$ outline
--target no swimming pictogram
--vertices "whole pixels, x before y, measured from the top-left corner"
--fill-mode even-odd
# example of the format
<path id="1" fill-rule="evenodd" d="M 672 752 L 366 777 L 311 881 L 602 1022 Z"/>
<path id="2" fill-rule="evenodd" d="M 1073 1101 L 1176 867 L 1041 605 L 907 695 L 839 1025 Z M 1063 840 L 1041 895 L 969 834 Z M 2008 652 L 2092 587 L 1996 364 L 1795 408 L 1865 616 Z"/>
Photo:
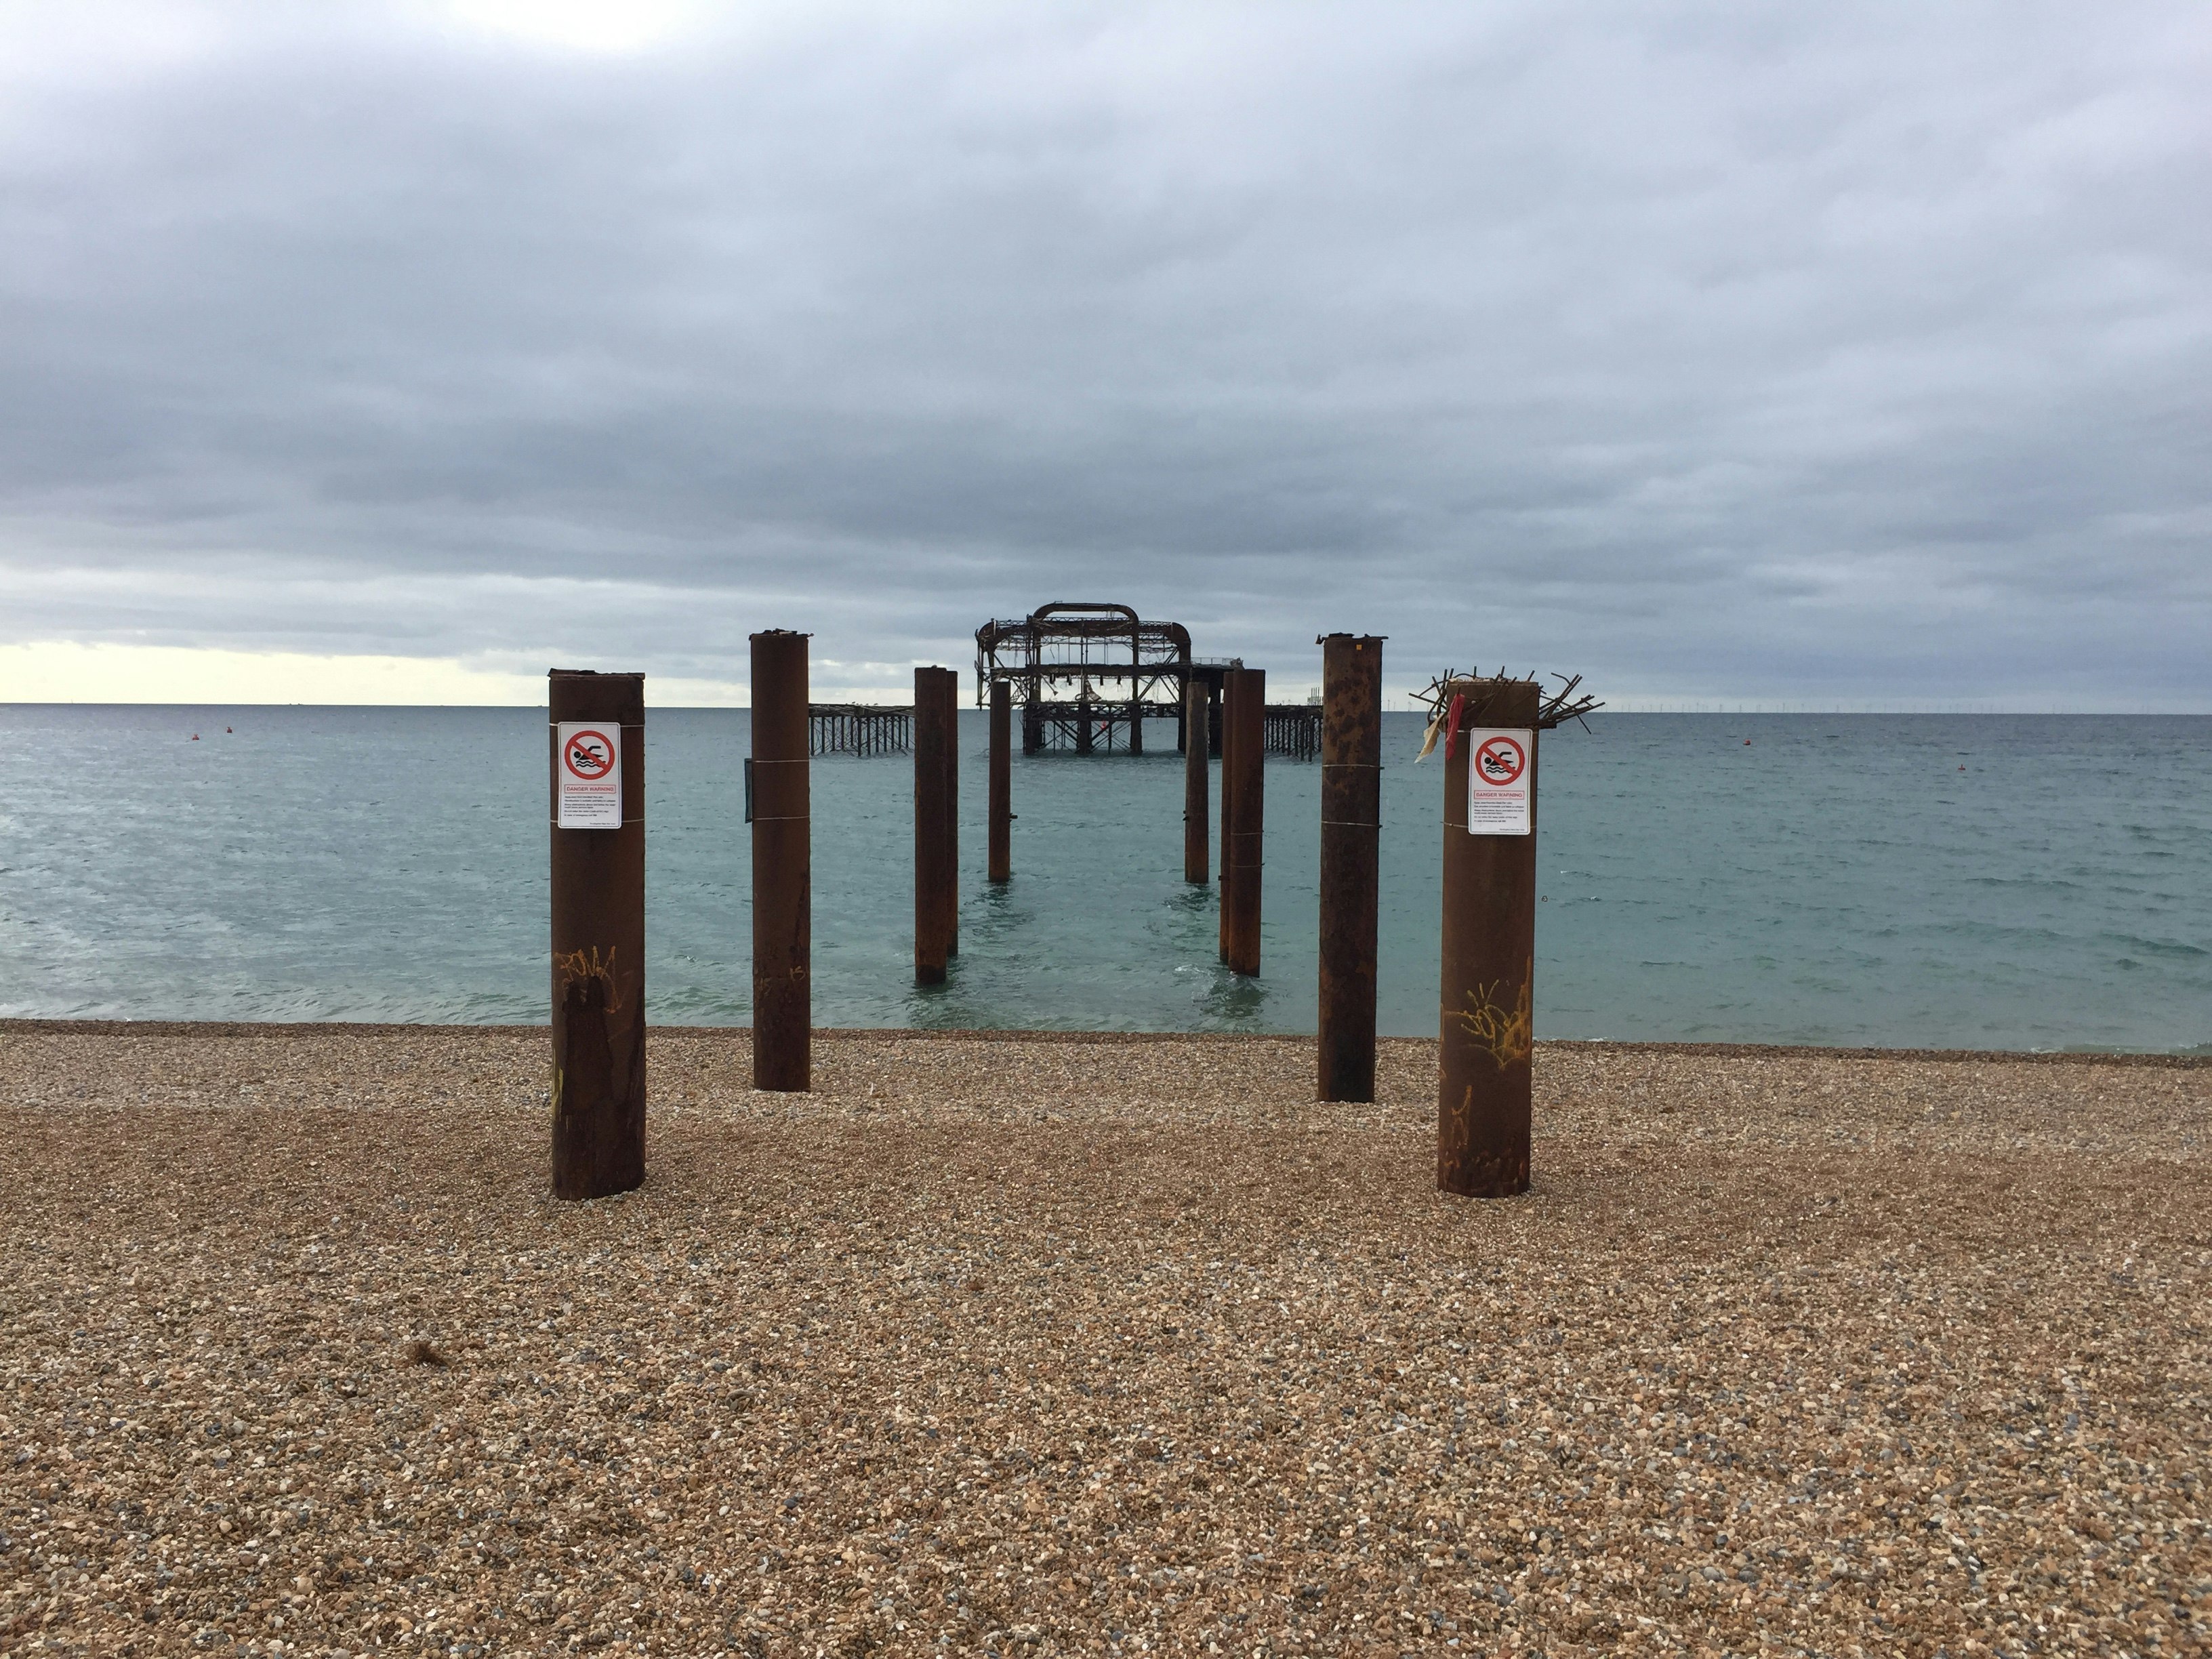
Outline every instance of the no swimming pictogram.
<path id="1" fill-rule="evenodd" d="M 1518 782 L 1526 769 L 1527 758 L 1524 745 L 1514 736 L 1500 732 L 1486 737 L 1474 750 L 1471 770 L 1480 783 L 1495 787 L 1508 787 Z"/>
<path id="2" fill-rule="evenodd" d="M 587 782 L 597 782 L 605 778 L 615 764 L 617 750 L 614 741 L 605 732 L 588 727 L 575 730 L 563 739 L 563 764 L 573 775 Z"/>

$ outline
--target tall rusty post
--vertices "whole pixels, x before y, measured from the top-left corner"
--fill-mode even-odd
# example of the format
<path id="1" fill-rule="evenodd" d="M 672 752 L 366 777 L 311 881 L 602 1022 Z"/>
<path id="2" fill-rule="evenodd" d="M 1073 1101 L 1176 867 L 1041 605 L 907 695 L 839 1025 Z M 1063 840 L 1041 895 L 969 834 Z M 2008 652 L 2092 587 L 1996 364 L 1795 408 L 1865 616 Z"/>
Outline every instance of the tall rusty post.
<path id="1" fill-rule="evenodd" d="M 946 669 L 947 681 L 944 692 L 947 738 L 945 752 L 945 827 L 946 844 L 944 896 L 945 941 L 948 957 L 958 953 L 958 900 L 960 755 L 958 715 L 958 672 Z"/>
<path id="2" fill-rule="evenodd" d="M 1322 1101 L 1372 1102 L 1375 1094 L 1382 639 L 1334 633 L 1317 641 L 1323 647 L 1319 916 L 1318 1094 Z"/>
<path id="3" fill-rule="evenodd" d="M 636 1188 L 643 1183 L 646 1103 L 644 731 L 643 674 L 553 670 L 549 676 L 552 1091 L 552 1193 L 562 1199 L 586 1200 Z"/>
<path id="4" fill-rule="evenodd" d="M 1440 1190 L 1474 1197 L 1510 1196 L 1529 1186 L 1533 1030 L 1533 969 L 1536 895 L 1535 826 L 1536 737 L 1541 690 L 1534 680 L 1453 680 L 1443 688 L 1446 708 L 1459 711 L 1445 737 L 1437 1183 Z"/>
<path id="5" fill-rule="evenodd" d="M 1228 750 L 1224 764 L 1224 807 L 1231 829 L 1222 896 L 1225 962 L 1233 973 L 1255 976 L 1260 972 L 1263 828 L 1265 671 L 1242 668 L 1229 672 L 1232 691 L 1225 734 Z"/>
<path id="6" fill-rule="evenodd" d="M 1237 669 L 1231 669 L 1222 675 L 1218 702 L 1219 726 L 1219 823 L 1216 881 L 1218 886 L 1218 958 L 1224 965 L 1230 957 L 1230 888 L 1235 794 L 1231 783 L 1233 772 L 1232 757 L 1236 723 L 1233 715 L 1237 696 Z"/>
<path id="7" fill-rule="evenodd" d="M 753 1075 L 757 1091 L 805 1092 L 811 1085 L 811 794 L 809 747 L 807 635 L 779 629 L 751 635 L 753 807 Z"/>
<path id="8" fill-rule="evenodd" d="M 1011 825 L 1013 817 L 1011 808 L 1011 684 L 999 679 L 991 684 L 989 714 L 988 880 L 995 884 L 1011 880 Z"/>
<path id="9" fill-rule="evenodd" d="M 1206 687 L 1194 677 L 1183 687 L 1184 766 L 1185 775 L 1184 845 L 1186 882 L 1202 884 L 1209 882 L 1209 759 L 1206 738 Z"/>
<path id="10" fill-rule="evenodd" d="M 917 985 L 941 985 L 946 977 L 956 901 L 956 878 L 952 783 L 956 757 L 957 674 L 940 666 L 915 669 L 914 791 L 915 880 L 915 981 Z"/>
<path id="11" fill-rule="evenodd" d="M 1230 786 L 1235 724 L 1231 714 L 1236 692 L 1235 668 L 1222 675 L 1218 696 L 1212 708 L 1218 735 L 1215 751 L 1220 764 L 1220 812 L 1218 880 L 1222 885 L 1224 907 L 1222 916 L 1222 961 L 1227 961 L 1227 921 L 1225 897 L 1230 865 L 1234 803 Z"/>

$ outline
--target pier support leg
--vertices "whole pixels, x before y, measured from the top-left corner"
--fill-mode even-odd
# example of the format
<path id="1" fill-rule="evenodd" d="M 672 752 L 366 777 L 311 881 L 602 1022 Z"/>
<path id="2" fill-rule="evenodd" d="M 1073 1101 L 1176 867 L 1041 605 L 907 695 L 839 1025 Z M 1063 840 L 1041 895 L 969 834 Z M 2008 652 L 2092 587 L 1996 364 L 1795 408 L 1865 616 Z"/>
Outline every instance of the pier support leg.
<path id="1" fill-rule="evenodd" d="M 549 676 L 549 753 L 551 763 L 550 900 L 552 1085 L 551 1185 L 558 1198 L 584 1200 L 637 1188 L 644 1181 L 646 1079 L 644 949 L 645 875 L 643 674 L 554 671 Z M 560 829 L 562 725 L 579 722 L 614 739 L 619 771 L 620 828 Z"/>
<path id="2" fill-rule="evenodd" d="M 1243 668 L 1229 672 L 1231 696 L 1227 721 L 1230 731 L 1223 792 L 1230 831 L 1223 890 L 1224 960 L 1233 973 L 1255 976 L 1260 971 L 1263 826 L 1265 672 Z"/>
<path id="3" fill-rule="evenodd" d="M 1234 802 L 1231 785 L 1234 724 L 1231 713 L 1235 695 L 1233 670 L 1223 676 L 1212 705 L 1212 746 L 1220 768 L 1218 844 L 1216 879 L 1222 890 L 1221 927 L 1221 961 L 1228 961 L 1228 922 L 1226 894 L 1230 867 Z"/>
<path id="4" fill-rule="evenodd" d="M 1382 639 L 1339 634 L 1324 636 L 1322 692 L 1317 1098 L 1323 1101 L 1372 1102 L 1376 1053 Z"/>
<path id="5" fill-rule="evenodd" d="M 958 905 L 960 755 L 958 714 L 958 672 L 948 669 L 943 692 L 946 740 L 945 747 L 945 838 L 943 897 L 945 936 L 948 957 L 958 955 Z"/>
<path id="6" fill-rule="evenodd" d="M 953 731 L 957 715 L 957 674 L 941 667 L 918 667 L 915 672 L 915 724 L 914 797 L 915 831 L 915 977 L 916 985 L 943 984 L 952 947 L 951 931 L 956 905 L 952 771 L 957 749 Z"/>
<path id="7" fill-rule="evenodd" d="M 781 629 L 751 635 L 751 723 L 755 784 L 752 844 L 753 902 L 753 1085 L 756 1091 L 805 1092 L 811 1083 L 811 783 L 807 736 L 807 635 Z"/>
<path id="8" fill-rule="evenodd" d="M 1011 684 L 999 680 L 991 686 L 989 713 L 988 879 L 994 884 L 1011 880 Z"/>
<path id="9" fill-rule="evenodd" d="M 1185 780 L 1184 841 L 1185 881 L 1202 884 L 1209 881 L 1209 762 L 1204 738 L 1206 693 L 1204 684 L 1194 679 L 1186 684 L 1182 708 L 1182 726 L 1195 739 L 1186 743 L 1183 752 Z"/>
<path id="10" fill-rule="evenodd" d="M 1442 953 L 1437 1183 L 1440 1190 L 1476 1197 L 1507 1196 L 1527 1191 L 1529 1182 L 1533 1027 L 1533 961 L 1536 895 L 1534 806 L 1539 685 L 1529 680 L 1462 680 L 1444 687 L 1445 698 L 1463 698 L 1464 708 L 1445 762 L 1442 872 Z M 1463 732 L 1473 726 L 1524 732 L 1530 816 L 1526 835 L 1472 834 L 1468 829 L 1470 744 Z"/>

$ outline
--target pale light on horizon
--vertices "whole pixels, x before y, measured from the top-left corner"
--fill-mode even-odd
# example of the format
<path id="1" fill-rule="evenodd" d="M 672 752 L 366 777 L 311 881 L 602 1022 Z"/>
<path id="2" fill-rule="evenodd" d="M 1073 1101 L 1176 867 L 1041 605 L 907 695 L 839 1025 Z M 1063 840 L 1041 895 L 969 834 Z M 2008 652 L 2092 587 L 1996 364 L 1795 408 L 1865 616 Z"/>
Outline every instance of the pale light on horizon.
<path id="1" fill-rule="evenodd" d="M 0 703 L 315 705 L 422 707 L 544 707 L 544 672 L 437 658 L 362 653 L 258 653 L 218 648 L 48 641 L 0 647 Z M 1859 695 L 1775 699 L 1644 688 L 1613 690 L 1605 701 L 1613 713 L 1799 714 L 2203 714 L 2200 700 L 2187 698 L 2100 705 L 2030 696 L 1954 699 L 1870 698 Z M 899 705 L 912 702 L 901 665 L 816 660 L 811 702 Z M 661 708 L 739 708 L 750 706 L 750 687 L 742 683 L 655 672 L 646 664 L 648 705 Z M 1392 711 L 1418 711 L 1413 684 L 1386 686 L 1384 708 Z M 562 655 L 546 666 L 635 670 L 637 662 L 592 664 Z M 974 699 L 973 670 L 956 662 L 965 708 Z M 841 684 L 828 676 L 857 669 L 872 676 L 865 683 Z"/>

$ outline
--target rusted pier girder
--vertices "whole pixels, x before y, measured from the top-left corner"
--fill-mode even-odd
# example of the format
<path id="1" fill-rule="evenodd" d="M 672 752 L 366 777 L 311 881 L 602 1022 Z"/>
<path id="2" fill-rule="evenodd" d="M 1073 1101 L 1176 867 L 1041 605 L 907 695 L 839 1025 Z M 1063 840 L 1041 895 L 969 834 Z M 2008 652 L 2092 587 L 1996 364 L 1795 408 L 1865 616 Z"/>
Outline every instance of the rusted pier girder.
<path id="1" fill-rule="evenodd" d="M 1202 884 L 1209 881 L 1209 781 L 1210 761 L 1206 739 L 1208 688 L 1195 678 L 1184 686 L 1183 708 L 1185 796 L 1184 823 L 1184 854 L 1186 882 Z"/>
<path id="2" fill-rule="evenodd" d="M 1441 1190 L 1480 1198 L 1524 1193 L 1529 1185 L 1532 1103 L 1533 968 L 1536 899 L 1535 800 L 1540 688 L 1534 680 L 1452 679 L 1440 687 L 1445 724 L 1437 1184 Z"/>
<path id="3" fill-rule="evenodd" d="M 1372 1102 L 1376 1056 L 1382 638 L 1336 634 L 1323 637 L 1322 755 L 1317 1098 L 1325 1101 Z"/>
<path id="4" fill-rule="evenodd" d="M 1011 811 L 1011 684 L 997 680 L 989 688 L 988 878 L 991 883 L 1005 883 L 1011 879 L 1011 824 L 1015 815 Z"/>
<path id="5" fill-rule="evenodd" d="M 753 809 L 753 1074 L 756 1091 L 805 1092 L 811 1083 L 811 805 L 806 635 L 780 629 L 751 635 Z"/>
<path id="6" fill-rule="evenodd" d="M 918 667 L 915 672 L 915 977 L 916 985 L 943 984 L 954 947 L 953 931 L 957 906 L 957 854 L 954 783 L 957 762 L 957 673 L 940 667 Z"/>
<path id="7" fill-rule="evenodd" d="M 1255 976 L 1260 972 L 1263 827 L 1265 671 L 1239 668 L 1229 674 L 1229 706 L 1224 723 L 1227 737 L 1223 790 L 1225 816 L 1230 827 L 1222 895 L 1224 959 L 1233 973 Z"/>
<path id="8" fill-rule="evenodd" d="M 637 1188 L 644 1181 L 646 1061 L 644 956 L 645 872 L 643 675 L 554 670 L 549 675 L 552 1092 L 551 1185 L 559 1199 L 586 1200 Z"/>

